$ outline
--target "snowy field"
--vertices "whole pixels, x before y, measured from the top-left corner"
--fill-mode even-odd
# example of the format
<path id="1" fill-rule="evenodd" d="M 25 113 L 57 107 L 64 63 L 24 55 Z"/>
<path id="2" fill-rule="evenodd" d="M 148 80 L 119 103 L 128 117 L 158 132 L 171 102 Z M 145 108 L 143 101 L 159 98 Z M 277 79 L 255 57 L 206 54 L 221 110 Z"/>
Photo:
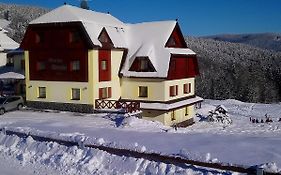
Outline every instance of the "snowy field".
<path id="1" fill-rule="evenodd" d="M 201 108 L 197 112 L 204 116 L 217 105 L 223 105 L 228 109 L 230 117 L 234 122 L 230 125 L 225 125 L 221 123 L 211 123 L 206 121 L 201 118 L 196 118 L 196 123 L 188 128 L 179 128 L 177 131 L 170 127 L 163 126 L 161 123 L 142 120 L 133 117 L 125 118 L 121 115 L 99 114 L 81 114 L 65 112 L 56 112 L 52 111 L 48 112 L 16 111 L 7 113 L 0 117 L 0 128 L 4 128 L 11 130 L 74 141 L 82 141 L 86 143 L 100 144 L 113 147 L 124 148 L 148 152 L 155 152 L 168 155 L 179 155 L 192 159 L 204 161 L 229 163 L 248 166 L 261 165 L 274 172 L 280 171 L 281 165 L 281 150 L 278 145 L 281 145 L 281 122 L 277 122 L 281 115 L 281 104 L 259 104 L 245 103 L 234 100 L 214 101 L 216 100 L 205 100 Z M 0 164 L 0 169 L 8 173 L 4 174 L 19 174 L 14 167 L 21 166 L 20 170 L 26 174 L 204 174 L 209 173 L 216 174 L 221 172 L 219 172 L 208 169 L 197 168 L 192 166 L 180 167 L 139 159 L 115 156 L 99 150 L 86 148 L 82 149 L 75 147 L 70 148 L 53 143 L 40 143 L 35 141 L 31 138 L 25 139 L 21 139 L 15 136 L 7 136 L 0 133 L 0 162 L 6 162 Z M 251 123 L 249 118 L 265 119 L 265 113 L 274 121 L 271 123 Z"/>

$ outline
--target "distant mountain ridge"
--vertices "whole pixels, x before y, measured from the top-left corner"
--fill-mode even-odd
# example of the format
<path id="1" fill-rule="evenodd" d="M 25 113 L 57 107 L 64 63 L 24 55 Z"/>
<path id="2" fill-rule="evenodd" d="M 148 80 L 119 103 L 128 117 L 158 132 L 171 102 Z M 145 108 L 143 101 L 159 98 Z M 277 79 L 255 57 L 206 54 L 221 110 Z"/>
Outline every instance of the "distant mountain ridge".
<path id="1" fill-rule="evenodd" d="M 212 39 L 218 41 L 222 41 L 234 43 L 238 43 L 247 44 L 256 47 L 264 49 L 272 50 L 277 51 L 281 51 L 281 33 L 261 33 L 257 34 L 223 34 L 219 35 L 207 36 L 201 37 L 207 39 Z"/>

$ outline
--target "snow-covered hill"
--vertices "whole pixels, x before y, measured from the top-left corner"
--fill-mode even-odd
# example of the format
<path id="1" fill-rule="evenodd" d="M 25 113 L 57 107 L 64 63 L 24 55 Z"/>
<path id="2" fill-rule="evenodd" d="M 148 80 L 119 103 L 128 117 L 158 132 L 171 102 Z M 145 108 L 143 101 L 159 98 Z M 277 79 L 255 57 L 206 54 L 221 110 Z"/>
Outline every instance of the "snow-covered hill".
<path id="1" fill-rule="evenodd" d="M 7 129 L 49 137 L 75 141 L 83 140 L 85 144 L 90 143 L 120 148 L 124 148 L 142 151 L 159 153 L 169 155 L 179 155 L 189 158 L 202 161 L 220 162 L 236 164 L 248 166 L 261 165 L 272 171 L 280 171 L 281 163 L 281 150 L 278 148 L 281 143 L 281 122 L 277 122 L 281 116 L 281 104 L 263 104 L 245 103 L 235 100 L 226 100 L 220 101 L 206 100 L 198 111 L 203 117 L 207 115 L 208 110 L 212 109 L 217 105 L 223 105 L 228 108 L 229 114 L 233 122 L 231 125 L 225 125 L 221 123 L 210 123 L 204 120 L 204 117 L 196 118 L 196 122 L 192 127 L 175 129 L 170 127 L 166 127 L 159 123 L 147 121 L 131 117 L 126 119 L 121 116 L 101 114 L 88 114 L 88 115 L 63 112 L 56 113 L 50 112 L 17 111 L 8 113 L 0 117 L 0 128 L 4 127 Z M 11 161 L 17 163 L 21 163 L 22 167 L 38 164 L 43 167 L 50 168 L 55 172 L 59 171 L 71 174 L 90 174 L 119 173 L 123 174 L 128 173 L 152 174 L 197 173 L 212 172 L 210 169 L 200 169 L 193 167 L 180 167 L 139 159 L 117 156 L 101 151 L 87 148 L 83 149 L 75 147 L 68 148 L 54 143 L 39 143 L 30 138 L 25 140 L 16 137 L 6 136 L 0 133 L 0 160 L 6 157 Z M 265 118 L 265 114 L 274 121 L 271 123 L 253 123 L 249 121 L 250 117 L 261 120 Z M 213 172 L 215 174 L 219 172 Z"/>

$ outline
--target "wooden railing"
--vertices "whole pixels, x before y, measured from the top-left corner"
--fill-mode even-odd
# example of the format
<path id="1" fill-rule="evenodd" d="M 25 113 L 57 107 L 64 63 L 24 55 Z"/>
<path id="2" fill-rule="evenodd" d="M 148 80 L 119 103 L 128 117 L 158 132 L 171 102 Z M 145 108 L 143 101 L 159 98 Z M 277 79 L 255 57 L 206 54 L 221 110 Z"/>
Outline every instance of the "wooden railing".
<path id="1" fill-rule="evenodd" d="M 95 109 L 122 109 L 125 111 L 123 112 L 130 113 L 135 112 L 140 110 L 140 102 L 127 101 L 123 101 L 109 100 L 98 99 L 96 100 L 95 101 Z"/>

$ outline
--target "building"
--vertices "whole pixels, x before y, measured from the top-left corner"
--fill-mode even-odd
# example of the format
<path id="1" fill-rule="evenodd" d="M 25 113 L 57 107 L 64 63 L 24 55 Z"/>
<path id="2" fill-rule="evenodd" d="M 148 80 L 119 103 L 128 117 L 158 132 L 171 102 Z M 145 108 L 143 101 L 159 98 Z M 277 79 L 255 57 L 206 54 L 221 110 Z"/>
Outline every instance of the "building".
<path id="1" fill-rule="evenodd" d="M 195 96 L 195 76 L 199 74 L 196 55 L 192 50 L 188 49 L 177 21 L 165 21 L 134 24 L 125 24 L 109 14 L 105 14 L 79 8 L 68 5 L 64 5 L 32 21 L 29 25 L 21 45 L 25 55 L 26 79 L 26 99 L 29 106 L 40 108 L 62 109 L 73 111 L 91 112 L 95 109 L 100 108 L 98 101 L 107 102 L 119 102 L 112 105 L 107 105 L 106 108 L 118 108 L 122 102 L 138 102 L 143 112 L 142 116 L 148 119 L 160 121 L 167 125 L 179 123 L 186 125 L 193 123 L 194 109 L 194 104 L 201 102 L 202 98 Z"/>
<path id="2" fill-rule="evenodd" d="M 7 35 L 9 30 L 8 26 L 10 22 L 4 19 L 0 19 L 0 95 L 13 95 L 11 94 L 23 95 L 24 91 L 24 73 L 22 69 L 14 67 L 14 62 L 17 63 L 20 61 L 24 62 L 22 52 L 20 52 L 16 49 L 19 47 L 19 44 L 17 43 Z"/>
<path id="3" fill-rule="evenodd" d="M 5 66 L 7 62 L 7 53 L 12 50 L 17 49 L 19 46 L 19 44 L 9 37 L 7 35 L 8 31 L 4 29 L 9 25 L 10 22 L 4 19 L 0 19 L 0 66 Z"/>

